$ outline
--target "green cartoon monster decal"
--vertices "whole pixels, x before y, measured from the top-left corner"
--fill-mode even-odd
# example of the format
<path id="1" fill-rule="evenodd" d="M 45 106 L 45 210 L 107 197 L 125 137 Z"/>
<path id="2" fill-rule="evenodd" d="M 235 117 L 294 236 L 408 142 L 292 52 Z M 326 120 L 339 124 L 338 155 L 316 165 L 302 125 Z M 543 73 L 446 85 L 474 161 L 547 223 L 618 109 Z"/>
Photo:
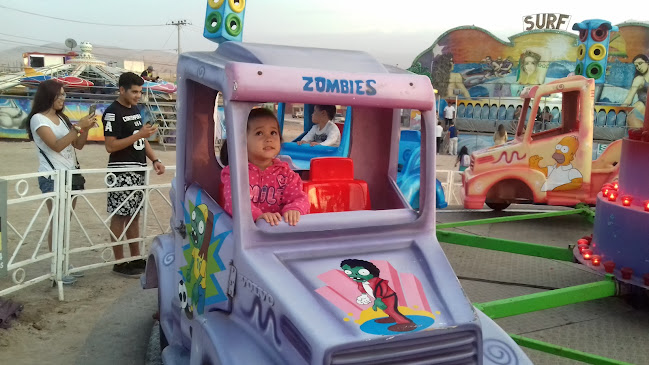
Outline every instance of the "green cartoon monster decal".
<path id="1" fill-rule="evenodd" d="M 190 221 L 187 225 L 187 229 L 190 245 L 191 255 L 183 275 L 185 279 L 187 289 L 191 301 L 185 309 L 188 317 L 193 317 L 194 309 L 199 314 L 203 314 L 205 303 L 207 281 L 207 260 L 210 241 L 212 235 L 213 217 L 205 204 L 200 204 L 192 209 L 190 215 Z"/>

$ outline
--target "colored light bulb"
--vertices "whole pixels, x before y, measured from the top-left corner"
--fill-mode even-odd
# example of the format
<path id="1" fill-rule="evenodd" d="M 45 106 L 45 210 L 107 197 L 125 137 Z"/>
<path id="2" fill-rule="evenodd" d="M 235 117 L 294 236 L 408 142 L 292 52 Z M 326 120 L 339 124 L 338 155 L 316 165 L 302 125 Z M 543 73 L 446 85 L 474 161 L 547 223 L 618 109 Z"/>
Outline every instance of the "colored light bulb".
<path id="1" fill-rule="evenodd" d="M 589 246 L 586 244 L 580 244 L 579 243 L 578 248 L 579 251 L 582 255 L 584 250 L 589 249 Z"/>
<path id="2" fill-rule="evenodd" d="M 595 266 L 600 266 L 601 260 L 601 256 L 597 255 L 592 255 L 591 260 L 592 265 Z"/>
<path id="3" fill-rule="evenodd" d="M 630 206 L 633 199 L 629 196 L 625 196 L 622 198 L 622 202 L 623 206 Z"/>
<path id="4" fill-rule="evenodd" d="M 613 261 L 605 261 L 603 264 L 607 273 L 613 273 L 616 265 L 615 264 Z"/>
<path id="5" fill-rule="evenodd" d="M 592 258 L 592 254 L 593 254 L 592 250 L 588 249 L 584 249 L 582 252 L 582 255 L 585 260 L 590 260 Z"/>
<path id="6" fill-rule="evenodd" d="M 616 182 L 614 183 L 613 184 L 613 189 L 618 190 L 619 188 L 619 184 L 620 183 Z"/>
<path id="7" fill-rule="evenodd" d="M 647 202 L 646 200 L 643 204 L 644 206 L 644 210 L 649 212 L 649 200 Z"/>
<path id="8" fill-rule="evenodd" d="M 616 201 L 617 197 L 617 193 L 613 190 L 609 192 L 608 196 L 608 200 L 611 201 Z"/>
<path id="9" fill-rule="evenodd" d="M 622 278 L 626 280 L 630 280 L 632 277 L 633 273 L 633 269 L 632 269 L 628 267 L 623 267 L 621 270 Z"/>

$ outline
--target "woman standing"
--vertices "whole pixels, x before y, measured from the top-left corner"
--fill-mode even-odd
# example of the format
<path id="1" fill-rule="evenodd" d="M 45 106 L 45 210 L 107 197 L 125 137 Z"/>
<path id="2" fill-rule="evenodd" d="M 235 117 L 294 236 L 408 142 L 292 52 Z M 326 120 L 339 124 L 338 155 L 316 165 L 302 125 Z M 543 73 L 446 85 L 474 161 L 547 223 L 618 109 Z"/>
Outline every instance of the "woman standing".
<path id="1" fill-rule="evenodd" d="M 32 108 L 30 113 L 25 121 L 25 125 L 29 138 L 35 142 L 39 159 L 39 172 L 59 170 L 63 171 L 79 169 L 75 149 L 82 149 L 87 141 L 88 133 L 95 123 L 96 119 L 94 114 L 83 117 L 79 122 L 77 127 L 73 126 L 68 118 L 63 112 L 66 95 L 61 83 L 55 80 L 48 80 L 40 84 L 34 96 Z M 48 176 L 38 176 L 40 190 L 44 193 L 54 192 L 54 180 Z M 80 179 L 72 182 L 72 189 L 77 190 L 84 189 L 82 175 L 77 175 Z M 50 228 L 48 240 L 49 249 L 52 250 L 52 232 Z M 48 199 L 47 206 L 51 213 L 52 203 Z"/>

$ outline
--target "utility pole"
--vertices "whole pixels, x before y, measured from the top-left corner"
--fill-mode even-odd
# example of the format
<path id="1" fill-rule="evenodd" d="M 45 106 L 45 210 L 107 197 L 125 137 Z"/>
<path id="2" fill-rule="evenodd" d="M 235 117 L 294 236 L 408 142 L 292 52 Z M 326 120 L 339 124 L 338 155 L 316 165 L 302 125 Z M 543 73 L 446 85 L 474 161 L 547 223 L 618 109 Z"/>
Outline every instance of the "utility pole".
<path id="1" fill-rule="evenodd" d="M 184 26 L 193 24 L 191 23 L 190 23 L 186 20 L 179 20 L 177 21 L 172 21 L 171 23 L 167 23 L 167 25 L 173 25 L 177 27 L 177 52 L 179 56 L 181 52 L 181 39 L 180 35 L 181 27 Z"/>

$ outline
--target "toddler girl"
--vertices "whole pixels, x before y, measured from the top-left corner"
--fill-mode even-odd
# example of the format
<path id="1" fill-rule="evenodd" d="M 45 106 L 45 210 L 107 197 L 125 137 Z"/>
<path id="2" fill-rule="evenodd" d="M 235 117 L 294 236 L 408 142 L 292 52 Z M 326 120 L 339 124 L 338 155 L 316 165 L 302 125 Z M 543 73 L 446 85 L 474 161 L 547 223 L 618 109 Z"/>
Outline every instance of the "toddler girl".
<path id="1" fill-rule="evenodd" d="M 276 158 L 280 151 L 281 145 L 281 138 L 278 120 L 272 111 L 264 108 L 257 108 L 250 112 L 247 123 L 247 141 L 249 184 L 252 213 L 254 222 L 263 219 L 272 226 L 278 225 L 282 218 L 290 225 L 296 225 L 301 215 L 308 214 L 310 206 L 307 196 L 302 187 L 302 181 L 299 175 L 290 169 L 287 163 Z M 221 149 L 220 157 L 222 163 L 227 166 L 223 169 L 221 176 L 224 192 L 224 210 L 232 216 L 232 205 L 230 171 L 228 164 L 227 145 L 227 140 Z"/>

